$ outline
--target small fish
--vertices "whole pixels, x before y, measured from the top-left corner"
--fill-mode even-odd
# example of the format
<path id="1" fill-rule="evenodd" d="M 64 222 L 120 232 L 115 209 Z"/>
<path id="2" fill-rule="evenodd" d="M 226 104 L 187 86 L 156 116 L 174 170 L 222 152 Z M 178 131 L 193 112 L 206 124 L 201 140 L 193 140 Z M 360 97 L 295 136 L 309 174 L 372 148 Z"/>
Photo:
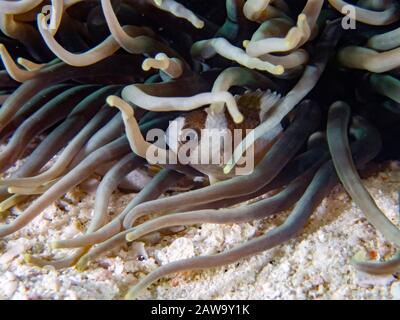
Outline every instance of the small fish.
<path id="1" fill-rule="evenodd" d="M 258 126 L 268 117 L 268 113 L 280 100 L 281 96 L 275 92 L 258 90 L 256 91 L 248 91 L 241 95 L 234 96 L 238 106 L 244 117 L 244 121 L 239 124 L 234 123 L 225 107 L 225 112 L 213 113 L 210 107 L 194 110 L 183 115 L 174 120 L 168 127 L 166 141 L 170 149 L 178 155 L 180 164 L 183 162 L 182 155 L 186 156 L 186 162 L 199 171 L 209 176 L 211 183 L 230 178 L 236 174 L 234 169 L 229 175 L 223 173 L 223 168 L 230 158 L 234 149 L 250 131 Z M 257 140 L 254 146 L 254 154 L 252 160 L 255 166 L 270 148 L 279 136 L 282 131 L 282 126 L 279 125 L 262 138 Z"/>

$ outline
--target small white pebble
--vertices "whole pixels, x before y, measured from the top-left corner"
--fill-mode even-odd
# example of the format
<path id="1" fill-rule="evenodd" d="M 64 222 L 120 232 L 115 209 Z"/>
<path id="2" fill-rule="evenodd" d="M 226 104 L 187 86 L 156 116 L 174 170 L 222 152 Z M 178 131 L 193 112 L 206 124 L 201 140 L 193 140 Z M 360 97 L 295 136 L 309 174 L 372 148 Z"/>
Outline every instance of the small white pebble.
<path id="1" fill-rule="evenodd" d="M 394 282 L 391 286 L 391 287 L 390 291 L 394 300 L 400 300 L 400 281 L 398 281 Z"/>
<path id="2" fill-rule="evenodd" d="M 0 296 L 4 296 L 5 299 L 10 299 L 13 295 L 17 289 L 18 285 L 18 280 L 15 276 L 15 275 L 10 272 L 6 272 L 4 276 L 5 279 L 3 279 L 1 288 L 0 289 Z"/>

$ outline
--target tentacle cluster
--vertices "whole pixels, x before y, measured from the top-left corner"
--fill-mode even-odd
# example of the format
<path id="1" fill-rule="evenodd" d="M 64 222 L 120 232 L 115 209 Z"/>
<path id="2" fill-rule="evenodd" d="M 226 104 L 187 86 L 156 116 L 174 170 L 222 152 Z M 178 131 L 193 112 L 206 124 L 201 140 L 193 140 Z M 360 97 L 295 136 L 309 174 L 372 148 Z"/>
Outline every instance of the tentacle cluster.
<path id="1" fill-rule="evenodd" d="M 158 279 L 174 272 L 222 266 L 279 245 L 299 234 L 314 210 L 336 185 L 341 183 L 372 225 L 396 246 L 400 246 L 399 227 L 379 209 L 363 185 L 358 172 L 373 161 L 398 158 L 400 118 L 400 84 L 398 69 L 400 65 L 400 8 L 395 0 L 360 1 L 356 4 L 333 0 L 235 0 L 217 1 L 204 1 L 147 0 L 139 1 L 20 0 L 16 1 L 0 0 L 0 52 L 3 68 L 0 72 L 0 136 L 5 146 L 0 153 L 0 211 L 12 210 L 17 204 L 29 201 L 29 205 L 17 218 L 10 217 L 0 228 L 0 238 L 8 237 L 27 225 L 52 203 L 95 173 L 103 176 L 97 188 L 93 216 L 85 232 L 72 239 L 61 239 L 50 244 L 53 249 L 75 248 L 74 253 L 62 259 L 26 255 L 25 260 L 33 265 L 84 269 L 101 254 L 126 243 L 136 241 L 165 228 L 206 223 L 238 223 L 267 218 L 291 207 L 291 212 L 282 225 L 231 250 L 209 256 L 197 257 L 164 265 L 140 280 L 126 295 L 132 299 L 143 289 Z M 193 129 L 197 134 L 203 129 L 216 129 L 224 134 L 238 130 L 246 131 L 239 143 L 231 145 L 233 151 L 223 164 L 208 165 L 183 161 L 178 155 L 190 143 L 172 140 L 170 133 L 175 127 Z M 144 167 L 151 181 L 141 188 L 124 209 L 110 221 L 108 213 L 111 194 L 119 188 L 127 189 L 126 176 Z M 398 254 L 391 260 L 382 262 L 353 260 L 355 267 L 367 272 L 382 273 L 399 271 L 400 262 Z M 236 175 L 234 170 L 253 147 L 255 170 L 244 175 Z M 167 129 L 167 147 L 148 141 L 146 135 L 150 129 Z M 162 197 L 169 190 L 173 190 L 184 179 L 190 180 L 193 190 Z M 218 158 L 222 150 L 200 139 Z M 208 184 L 199 188 L 195 181 L 208 176 Z M 163 163 L 153 163 L 148 154 L 168 160 Z M 275 195 L 265 198 L 257 198 L 273 190 Z M 28 147 L 44 134 L 44 138 L 32 148 Z M 259 199 L 251 204 L 243 204 L 250 199 Z M 22 164 L 11 170 L 20 159 Z M 356 25 L 355 29 L 344 27 L 352 24 Z"/>

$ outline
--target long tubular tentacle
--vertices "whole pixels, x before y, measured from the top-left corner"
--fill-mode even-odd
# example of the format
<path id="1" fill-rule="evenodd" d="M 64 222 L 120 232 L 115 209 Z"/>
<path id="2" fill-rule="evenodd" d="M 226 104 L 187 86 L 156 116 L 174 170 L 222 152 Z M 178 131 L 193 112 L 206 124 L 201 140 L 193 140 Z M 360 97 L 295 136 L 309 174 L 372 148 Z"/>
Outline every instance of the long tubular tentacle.
<path id="1" fill-rule="evenodd" d="M 9 193 L 12 193 L 20 195 L 35 195 L 42 194 L 46 191 L 53 185 L 57 182 L 57 180 L 53 180 L 43 185 L 36 187 L 23 187 L 25 186 L 19 187 L 9 187 L 8 190 Z"/>
<path id="2" fill-rule="evenodd" d="M 318 168 L 320 164 L 305 174 L 299 177 L 292 182 L 281 192 L 271 197 L 247 206 L 242 206 L 229 209 L 209 210 L 192 211 L 173 214 L 153 219 L 138 226 L 126 231 L 126 240 L 130 242 L 138 239 L 148 234 L 161 229 L 174 226 L 187 225 L 191 225 L 201 223 L 215 223 L 219 224 L 228 223 L 241 223 L 265 218 L 279 212 L 288 209 L 297 202 L 310 182 L 312 175 Z"/>
<path id="3" fill-rule="evenodd" d="M 1 87 L 4 88 L 14 88 L 18 86 L 18 82 L 11 78 L 6 70 L 1 70 L 0 73 L 0 77 Z"/>
<path id="4" fill-rule="evenodd" d="M 23 178 L 11 178 L 2 180 L 0 184 L 4 184 L 10 186 L 23 186 L 36 187 L 56 178 L 62 174 L 74 157 L 79 151 L 85 142 L 107 121 L 112 113 L 109 108 L 104 108 L 82 129 L 76 137 L 74 137 L 57 159 L 55 163 L 47 170 L 36 176 Z M 108 143 L 109 141 L 104 142 Z"/>
<path id="5" fill-rule="evenodd" d="M 352 263 L 358 270 L 371 274 L 375 274 L 380 275 L 385 274 L 389 274 L 397 272 L 400 270 L 400 252 L 398 252 L 393 258 L 387 261 L 382 262 L 378 261 L 379 262 L 373 261 L 361 261 L 354 258 L 353 257 Z"/>
<path id="6" fill-rule="evenodd" d="M 107 103 L 112 107 L 116 107 L 120 110 L 122 114 L 122 118 L 126 129 L 126 135 L 129 141 L 132 151 L 136 154 L 145 159 L 149 159 L 148 155 L 149 149 L 154 149 L 157 154 L 157 158 L 168 159 L 168 153 L 166 149 L 160 148 L 146 141 L 143 136 L 140 130 L 139 125 L 134 117 L 134 113 L 133 109 L 130 105 L 120 98 L 116 96 L 109 96 L 107 99 Z"/>
<path id="7" fill-rule="evenodd" d="M 115 248 L 121 245 L 126 244 L 125 236 L 126 232 L 122 232 L 118 233 L 120 231 L 115 228 L 114 232 L 110 230 L 107 236 L 106 240 L 102 240 L 105 241 L 96 246 L 91 250 L 80 258 L 76 265 L 76 269 L 81 271 L 85 270 L 88 266 L 89 262 L 102 254 Z"/>
<path id="8" fill-rule="evenodd" d="M 264 89 L 268 88 L 269 89 L 275 90 L 279 87 L 271 80 L 267 77 L 257 72 L 243 68 L 239 67 L 232 67 L 224 70 L 220 74 L 215 81 L 213 85 L 212 92 L 226 92 L 233 86 L 244 86 L 252 88 L 253 87 Z M 214 112 L 222 112 L 224 109 L 224 103 L 214 103 L 210 105 L 210 109 Z"/>
<path id="9" fill-rule="evenodd" d="M 389 240 L 396 244 L 400 248 L 400 229 L 393 224 L 378 207 L 364 186 L 357 172 L 351 155 L 347 133 L 347 129 L 350 117 L 350 107 L 343 102 L 336 102 L 330 107 L 328 121 L 328 139 L 329 147 L 338 175 L 346 190 L 349 193 L 353 200 L 361 209 L 366 216 L 369 222 Z"/>
<path id="10" fill-rule="evenodd" d="M 274 0 L 281 5 L 276 7 L 269 5 L 272 0 L 247 0 L 243 8 L 243 12 L 245 16 L 248 20 L 261 23 L 267 20 L 279 17 L 283 17 L 288 18 L 284 12 L 287 11 L 287 6 L 278 0 Z"/>
<path id="11" fill-rule="evenodd" d="M 88 231 L 91 232 L 96 230 L 103 225 L 106 220 L 107 216 L 107 209 L 110 198 L 112 193 L 118 186 L 121 181 L 127 174 L 135 169 L 140 165 L 143 164 L 143 160 L 139 157 L 133 154 L 128 154 L 115 164 L 107 173 L 102 180 L 97 189 L 96 194 L 96 199 L 95 201 L 93 218 L 91 223 L 97 227 L 89 227 Z"/>
<path id="12" fill-rule="evenodd" d="M 33 79 L 29 81 L 24 82 L 6 101 L 2 106 L 0 114 L 0 131 L 7 125 L 14 115 L 24 103 L 28 102 L 37 92 L 45 88 L 49 84 L 53 82 L 50 76 L 48 81 L 41 81 L 38 79 Z"/>
<path id="13" fill-rule="evenodd" d="M 54 38 L 52 34 L 48 29 L 46 23 L 44 14 L 39 14 L 37 20 L 38 18 L 38 27 L 41 34 L 47 45 L 58 58 L 68 64 L 74 66 L 87 66 L 93 64 L 110 56 L 116 52 L 120 47 L 120 46 L 115 40 L 112 35 L 110 36 L 97 46 L 94 48 L 84 53 L 76 54 L 70 52 L 64 49 Z"/>
<path id="14" fill-rule="evenodd" d="M 169 169 L 164 169 L 156 177 L 152 179 L 150 183 L 145 186 L 141 191 L 114 220 L 96 232 L 78 237 L 73 239 L 55 242 L 52 246 L 58 248 L 63 247 L 75 247 L 84 246 L 97 243 L 103 241 L 118 232 L 122 229 L 122 222 L 128 212 L 141 202 L 156 198 L 164 192 L 167 187 L 171 186 L 172 182 L 176 182 L 177 177 L 182 177 L 180 173 L 172 171 Z M 155 191 L 151 188 L 157 189 Z"/>
<path id="15" fill-rule="evenodd" d="M 140 28 L 132 26 L 127 26 L 121 27 L 115 14 L 110 0 L 101 0 L 102 8 L 105 17 L 112 36 L 118 44 L 128 52 L 135 54 L 156 54 L 163 51 L 167 55 L 179 57 L 170 47 L 154 39 L 153 40 L 154 33 L 150 30 L 146 28 Z"/>
<path id="16" fill-rule="evenodd" d="M 56 241 L 52 243 L 52 248 L 70 248 L 88 246 L 105 241 L 121 231 L 123 230 L 122 223 L 123 219 L 127 213 L 139 204 L 144 202 L 158 198 L 164 191 L 176 183 L 182 176 L 181 174 L 169 169 L 163 169 L 130 201 L 125 209 L 116 217 L 112 221 L 95 231 L 72 239 Z M 88 256 L 87 261 L 90 259 Z"/>
<path id="17" fill-rule="evenodd" d="M 366 261 L 356 254 L 351 262 L 357 270 L 377 275 L 400 272 L 400 230 L 398 223 L 382 212 L 363 185 L 357 170 L 376 169 L 375 163 L 397 158 L 400 108 L 400 8 L 398 0 L 231 0 L 201 3 L 186 0 L 0 0 L 0 144 L 0 221 L 0 237 L 6 244 L 18 238 L 18 232 L 64 195 L 93 175 L 102 177 L 98 184 L 88 179 L 89 189 L 97 188 L 92 216 L 83 233 L 50 243 L 50 249 L 72 249 L 60 258 L 56 255 L 24 255 L 25 262 L 39 267 L 50 266 L 59 269 L 74 267 L 81 272 L 96 258 L 113 250 L 150 242 L 171 228 L 208 223 L 241 223 L 270 217 L 291 208 L 275 229 L 264 228 L 243 243 L 211 255 L 173 262 L 149 273 L 127 292 L 126 298 L 133 298 L 153 281 L 175 272 L 223 266 L 282 244 L 298 235 L 316 208 L 337 184 L 341 183 L 378 233 L 395 245 L 396 253 L 390 258 L 386 255 Z M 112 196 L 117 190 L 137 192 L 116 214 L 109 214 Z M 329 104 L 340 99 L 354 101 L 354 109 L 376 125 L 377 130 L 362 117 L 354 115 L 350 124 L 350 107 L 341 101 L 321 110 L 315 101 Z M 224 136 L 207 142 L 202 138 L 209 128 L 224 131 Z M 191 142 L 200 142 L 213 153 L 206 165 L 200 145 Z"/>
<path id="18" fill-rule="evenodd" d="M 86 67 L 74 68 L 61 63 L 52 65 L 47 68 L 36 77 L 23 83 L 7 100 L 2 106 L 0 114 L 0 129 L 3 130 L 22 106 L 44 88 L 50 85 L 54 85 L 62 81 L 69 79 L 79 79 L 88 75 L 97 80 L 100 77 L 115 78 L 115 68 L 119 66 L 121 72 L 118 74 L 124 75 L 125 79 L 133 79 L 132 73 L 136 71 L 137 59 L 134 57 L 115 55 L 96 64 Z M 45 159 L 42 156 L 34 161 L 25 161 L 22 166 L 11 175 L 12 178 L 34 175 L 49 159 Z M 3 187 L 0 190 L 0 197 L 3 199 L 8 196 L 7 188 Z M 116 81 L 120 81 L 121 76 L 118 76 Z M 9 85 L 6 81 L 3 85 Z"/>
<path id="19" fill-rule="evenodd" d="M 197 257 L 170 263 L 159 268 L 147 275 L 128 291 L 126 298 L 129 299 L 135 298 L 139 293 L 153 282 L 160 278 L 172 273 L 191 270 L 217 267 L 235 262 L 248 256 L 256 254 L 274 247 L 296 236 L 301 230 L 314 210 L 329 193 L 338 182 L 338 179 L 333 162 L 330 160 L 323 165 L 317 172 L 305 192 L 283 224 L 261 236 L 253 239 L 229 251 L 209 256 Z M 376 139 L 376 131 L 369 126 L 363 128 L 364 133 L 352 146 L 352 148 L 357 164 L 361 166 L 375 157 L 380 144 Z"/>
<path id="20" fill-rule="evenodd" d="M 273 64 L 248 55 L 245 51 L 241 49 L 230 44 L 226 39 L 222 38 L 214 38 L 212 39 L 199 41 L 193 44 L 191 51 L 193 56 L 200 56 L 205 59 L 208 59 L 218 54 L 225 58 L 236 62 L 250 69 L 255 69 L 268 72 L 275 75 L 280 75 L 284 73 L 284 68 L 280 65 L 273 65 Z"/>
<path id="21" fill-rule="evenodd" d="M 123 88 L 122 95 L 123 99 L 128 101 L 146 110 L 159 112 L 164 111 L 188 111 L 199 108 L 211 103 L 222 102 L 226 103 L 228 111 L 235 123 L 241 123 L 243 120 L 243 116 L 240 112 L 233 96 L 228 92 L 210 92 L 202 93 L 189 97 L 157 97 L 147 94 L 134 84 Z"/>
<path id="22" fill-rule="evenodd" d="M 30 196 L 15 194 L 9 197 L 5 200 L 0 203 L 0 211 L 3 211 L 7 210 L 21 202 L 25 201 L 30 198 L 28 197 Z"/>
<path id="23" fill-rule="evenodd" d="M 306 50 L 301 49 L 299 49 L 286 55 L 281 55 L 263 54 L 262 56 L 258 57 L 263 60 L 268 61 L 274 64 L 279 64 L 283 66 L 286 70 L 295 68 L 305 64 L 309 61 L 309 55 Z"/>
<path id="24" fill-rule="evenodd" d="M 145 159 L 150 163 L 149 152 L 153 155 L 157 154 L 157 162 L 160 158 L 163 160 L 161 164 L 169 164 L 169 154 L 167 150 L 159 147 L 153 144 L 148 143 L 144 138 L 141 128 L 134 117 L 133 112 L 133 108 L 123 100 L 116 96 L 110 96 L 106 99 L 108 104 L 113 107 L 118 107 L 122 112 L 122 117 L 124 122 L 126 134 L 131 148 L 134 153 Z M 142 126 L 148 126 L 161 121 L 171 120 L 171 115 L 166 115 L 166 116 L 157 118 L 143 123 Z"/>
<path id="25" fill-rule="evenodd" d="M 330 55 L 330 51 L 335 47 L 340 37 L 339 26 L 337 21 L 327 25 L 316 49 L 316 55 L 311 64 L 307 66 L 301 78 L 293 89 L 284 97 L 267 120 L 262 123 L 252 131 L 254 133 L 246 136 L 240 144 L 234 150 L 232 158 L 224 169 L 224 173 L 229 173 L 234 167 L 237 164 L 246 148 L 252 146 L 256 140 L 265 134 L 281 122 L 284 117 L 314 88 L 324 71 Z"/>
<path id="26" fill-rule="evenodd" d="M 115 160 L 129 152 L 129 145 L 126 139 L 123 137 L 106 145 L 90 155 L 81 163 L 62 178 L 42 195 L 37 199 L 20 215 L 11 223 L 6 225 L 0 226 L 0 237 L 4 237 L 13 233 L 22 228 L 38 215 L 43 210 L 64 193 L 84 180 L 98 167 L 99 163 L 105 163 Z"/>
<path id="27" fill-rule="evenodd" d="M 224 171 L 225 173 L 229 173 L 239 161 L 245 149 L 244 146 L 249 146 L 253 145 L 254 141 L 260 138 L 267 132 L 280 123 L 285 116 L 312 90 L 318 81 L 323 69 L 316 67 L 318 66 L 308 65 L 305 70 L 302 77 L 297 84 L 282 100 L 277 106 L 273 114 L 257 127 L 253 131 L 254 135 L 247 135 L 239 145 L 235 149 L 231 161 L 225 166 Z"/>
<path id="28" fill-rule="evenodd" d="M 65 8 L 64 7 L 64 0 L 51 0 L 51 8 L 49 25 L 47 26 L 52 35 L 56 34 L 61 22 L 63 13 Z"/>
<path id="29" fill-rule="evenodd" d="M 139 158 L 132 154 L 128 154 L 115 165 L 105 176 L 100 184 L 96 194 L 96 199 L 93 218 L 90 223 L 86 233 L 89 234 L 99 229 L 103 225 L 106 218 L 107 208 L 108 202 L 112 192 L 116 189 L 120 180 L 128 173 L 136 167 L 141 164 Z M 32 264 L 42 266 L 51 265 L 58 269 L 69 267 L 75 264 L 79 259 L 83 255 L 89 250 L 89 247 L 85 247 L 77 250 L 70 256 L 57 260 L 49 260 L 29 255 L 25 256 L 25 261 Z"/>
<path id="30" fill-rule="evenodd" d="M 42 167 L 50 160 L 53 155 L 52 153 L 43 151 L 44 152 L 39 153 L 35 151 L 26 159 L 26 160 L 22 165 L 21 167 L 16 170 L 13 174 L 12 173 L 10 179 L 16 179 L 22 177 L 28 177 L 37 174 Z M 3 188 L 0 188 L 0 192 L 3 192 Z"/>
<path id="31" fill-rule="evenodd" d="M 71 267 L 76 264 L 76 263 L 82 255 L 83 255 L 87 252 L 87 248 L 80 248 L 76 250 L 75 251 L 75 252 L 67 257 L 61 259 L 51 260 L 38 257 L 29 254 L 25 254 L 24 257 L 25 262 L 39 267 L 51 266 L 55 268 L 57 270 L 66 268 Z"/>
<path id="32" fill-rule="evenodd" d="M 3 44 L 0 44 L 0 56 L 3 63 L 9 75 L 15 80 L 19 82 L 23 82 L 34 77 L 34 76 L 38 74 L 38 71 L 30 71 L 19 68 L 13 60 L 10 55 L 6 48 Z"/>
<path id="33" fill-rule="evenodd" d="M 47 66 L 48 64 L 46 63 L 36 63 L 26 58 L 20 57 L 17 58 L 17 63 L 23 67 L 25 69 L 29 71 L 36 71 L 41 69 Z M 56 59 L 52 60 L 54 61 L 49 62 L 49 64 L 60 62 L 58 61 L 60 60 Z"/>
<path id="34" fill-rule="evenodd" d="M 226 9 L 226 18 L 224 24 L 220 27 L 214 37 L 222 37 L 227 39 L 231 41 L 236 39 L 240 33 L 248 28 L 248 24 L 243 13 L 243 8 L 246 0 L 227 0 L 225 5 Z"/>
<path id="35" fill-rule="evenodd" d="M 47 48 L 43 46 L 44 42 L 39 33 L 33 26 L 28 23 L 20 22 L 16 20 L 14 15 L 10 14 L 0 14 L 0 28 L 3 33 L 9 37 L 17 40 L 23 44 L 27 49 L 30 54 L 36 59 L 40 61 L 47 61 L 50 57 L 50 52 Z"/>
<path id="36" fill-rule="evenodd" d="M 328 162 L 317 173 L 304 194 L 296 205 L 292 212 L 283 224 L 262 236 L 253 239 L 229 251 L 208 256 L 199 257 L 173 262 L 166 265 L 162 266 L 143 278 L 133 287 L 129 290 L 126 296 L 127 299 L 133 299 L 142 290 L 158 279 L 172 273 L 197 269 L 212 268 L 233 263 L 246 257 L 256 254 L 274 247 L 287 241 L 297 235 L 303 227 L 314 210 L 337 183 L 337 180 L 332 163 Z"/>
<path id="37" fill-rule="evenodd" d="M 390 50 L 396 48 L 400 46 L 400 27 L 389 32 L 381 34 L 376 35 L 370 38 L 367 43 L 367 47 L 379 51 L 385 51 Z"/>
<path id="38" fill-rule="evenodd" d="M 45 89 L 41 90 L 33 97 L 28 102 L 24 104 L 11 120 L 1 133 L 2 139 L 8 137 L 10 133 L 16 130 L 26 119 L 43 106 L 58 95 L 62 93 L 66 90 L 71 87 L 71 85 L 62 84 L 58 85 L 55 85 Z"/>
<path id="39" fill-rule="evenodd" d="M 389 75 L 385 75 L 373 74 L 370 78 L 370 82 L 373 88 L 376 92 L 388 97 L 398 103 L 400 103 L 400 81 L 394 77 L 393 77 Z"/>
<path id="40" fill-rule="evenodd" d="M 70 89 L 53 99 L 35 113 L 26 121 L 21 125 L 13 136 L 5 149 L 0 154 L 0 168 L 3 170 L 13 163 L 17 159 L 19 158 L 27 147 L 29 142 L 37 135 L 67 116 L 67 115 L 73 108 L 78 101 L 82 99 L 82 97 L 92 91 L 93 91 L 94 87 L 90 85 L 84 85 L 76 87 Z"/>
<path id="41" fill-rule="evenodd" d="M 0 105 L 3 104 L 10 95 L 8 94 L 4 94 L 0 95 Z"/>
<path id="42" fill-rule="evenodd" d="M 51 85 L 54 85 L 63 81 L 73 79 L 79 79 L 87 77 L 89 75 L 94 78 L 107 76 L 108 78 L 115 77 L 115 68 L 118 68 L 119 72 L 119 77 L 126 76 L 132 77 L 132 74 L 138 71 L 136 67 L 138 61 L 136 57 L 115 55 L 96 64 L 86 67 L 76 68 L 66 65 L 63 63 L 57 63 L 46 68 L 36 77 L 23 83 L 5 102 L 2 106 L 0 113 L 0 133 L 12 118 L 15 113 L 39 91 Z"/>
<path id="43" fill-rule="evenodd" d="M 124 228 L 130 228 L 137 217 L 144 213 L 164 212 L 170 210 L 188 209 L 192 206 L 248 194 L 256 191 L 274 179 L 300 148 L 302 144 L 318 125 L 320 115 L 319 108 L 309 101 L 302 103 L 299 107 L 299 113 L 292 124 L 283 134 L 282 138 L 275 143 L 250 175 L 246 176 L 239 176 L 201 189 L 188 192 L 163 199 L 150 202 L 139 206 L 130 212 L 125 218 L 124 223 Z"/>
<path id="44" fill-rule="evenodd" d="M 79 152 L 74 158 L 72 162 L 70 167 L 75 167 L 79 163 L 87 156 L 104 145 L 122 136 L 124 132 L 124 128 L 122 119 L 120 114 L 116 114 L 106 125 L 95 133 L 86 143 Z M 113 109 L 107 108 L 111 110 Z"/>
<path id="45" fill-rule="evenodd" d="M 149 58 L 145 59 L 142 65 L 142 69 L 146 71 L 153 69 L 160 69 L 161 73 L 167 75 L 171 79 L 176 79 L 182 76 L 184 72 L 184 65 L 182 61 L 176 58 L 171 58 L 167 56 L 167 55 L 163 53 L 159 53 L 153 58 Z"/>
<path id="46" fill-rule="evenodd" d="M 153 1 L 157 8 L 170 13 L 177 17 L 182 18 L 188 21 L 194 26 L 199 29 L 203 28 L 204 26 L 204 21 L 200 20 L 193 12 L 185 7 L 181 4 L 173 0 L 153 0 Z"/>
<path id="47" fill-rule="evenodd" d="M 1 0 L 0 3 L 0 10 L 2 13 L 13 14 L 17 14 L 26 12 L 34 8 L 40 4 L 43 0 L 21 0 L 15 1 Z"/>
<path id="48" fill-rule="evenodd" d="M 253 34 L 250 41 L 248 40 L 243 41 L 243 45 L 245 49 L 250 42 L 256 42 L 264 39 L 277 37 L 281 37 L 285 36 L 293 25 L 289 19 L 280 18 L 271 19 L 263 22 Z"/>
<path id="49" fill-rule="evenodd" d="M 262 39 L 258 41 L 250 41 L 246 47 L 246 52 L 253 57 L 257 57 L 274 52 L 286 52 L 295 49 L 299 47 L 308 41 L 311 35 L 311 30 L 315 27 L 316 21 L 322 8 L 324 1 L 318 0 L 309 0 L 306 5 L 302 13 L 298 16 L 297 25 L 289 30 L 285 38 L 272 38 Z"/>
<path id="50" fill-rule="evenodd" d="M 156 96 L 171 97 L 175 97 L 183 94 L 180 88 L 185 87 L 184 97 L 186 97 L 197 94 L 203 92 L 209 91 L 210 85 L 207 80 L 195 74 L 188 76 L 175 80 L 157 83 L 153 83 L 152 81 L 143 83 L 136 83 L 133 85 L 148 95 Z M 125 100 L 124 93 L 123 92 L 122 96 Z M 128 89 L 131 86 L 127 86 Z M 129 91 L 129 89 L 126 90 Z"/>
<path id="51" fill-rule="evenodd" d="M 48 265 L 54 266 L 56 269 L 60 269 L 70 267 L 74 265 L 78 262 L 77 269 L 81 270 L 85 269 L 88 262 L 96 256 L 98 251 L 102 249 L 102 245 L 98 246 L 91 250 L 89 247 L 96 243 L 104 241 L 112 236 L 122 230 L 122 222 L 121 218 L 128 208 L 133 208 L 138 204 L 158 197 L 169 187 L 174 184 L 181 175 L 168 169 L 164 169 L 152 179 L 150 183 L 145 186 L 131 201 L 121 214 L 109 223 L 99 229 L 97 223 L 92 220 L 85 235 L 69 240 L 59 241 L 52 243 L 52 247 L 56 248 L 61 247 L 84 247 L 77 249 L 71 256 L 56 260 L 50 260 L 28 255 L 25 256 L 25 261 L 41 267 Z M 126 242 L 123 237 L 122 242 Z"/>
<path id="52" fill-rule="evenodd" d="M 56 36 L 56 41 L 54 39 L 54 31 L 45 29 L 46 24 L 42 19 L 42 30 L 47 31 L 46 35 L 50 38 L 49 42 L 56 42 L 56 46 L 57 48 L 57 44 L 62 43 L 62 48 L 66 47 L 69 52 L 85 52 L 89 51 L 92 46 L 88 43 L 91 43 L 89 33 L 87 28 L 84 23 L 78 20 L 73 18 L 66 13 L 64 13 L 62 18 L 62 22 Z M 53 49 L 48 45 L 44 39 L 44 44 L 52 53 Z M 36 18 L 36 22 L 37 26 L 40 23 L 38 18 L 42 18 L 38 15 Z M 74 37 L 71 37 L 71 34 L 74 34 Z M 38 33 L 41 33 L 40 29 Z"/>
<path id="53" fill-rule="evenodd" d="M 249 20 L 253 21 L 257 21 L 262 12 L 262 11 L 266 10 L 271 1 L 272 0 L 247 0 L 245 3 L 243 8 L 244 14 Z"/>
<path id="54" fill-rule="evenodd" d="M 37 159 L 48 159 L 55 155 L 62 147 L 70 141 L 75 135 L 100 108 L 104 99 L 108 94 L 117 90 L 117 86 L 110 85 L 100 89 L 91 94 L 80 102 L 76 106 L 71 112 L 62 124 L 61 124 L 48 135 L 33 152 L 29 158 L 30 162 L 40 164 L 44 161 L 37 161 Z M 10 185 L 9 181 L 0 180 L 0 185 Z M 24 183 L 20 183 L 18 187 L 31 187 Z M 37 185 L 33 185 L 34 189 L 40 187 Z"/>
<path id="55" fill-rule="evenodd" d="M 11 178 L 15 178 L 32 175 L 37 173 L 50 159 L 54 154 L 47 152 L 44 154 L 36 154 L 32 153 L 16 171 L 11 174 Z M 0 198 L 3 199 L 9 196 L 8 188 L 5 186 L 0 188 Z"/>
<path id="56" fill-rule="evenodd" d="M 365 70 L 376 73 L 380 73 L 387 72 L 400 66 L 400 48 L 396 48 L 388 51 L 382 52 L 378 52 L 374 50 L 367 48 L 356 46 L 349 46 L 342 49 L 338 52 L 338 58 L 341 63 L 348 68 L 352 68 Z"/>
<path id="57" fill-rule="evenodd" d="M 391 0 L 359 0 L 356 4 L 364 8 L 372 10 L 377 10 L 377 11 L 381 10 L 385 10 L 391 3 Z"/>
<path id="58" fill-rule="evenodd" d="M 286 186 L 303 174 L 319 161 L 328 159 L 326 154 L 326 150 L 322 148 L 315 148 L 313 149 L 301 154 L 288 163 L 288 165 L 269 183 L 260 189 L 253 193 L 243 196 L 216 201 L 192 207 L 190 210 L 194 211 L 208 209 L 216 209 L 225 208 L 245 202 L 254 199 L 267 193 L 270 191 L 282 188 Z"/>

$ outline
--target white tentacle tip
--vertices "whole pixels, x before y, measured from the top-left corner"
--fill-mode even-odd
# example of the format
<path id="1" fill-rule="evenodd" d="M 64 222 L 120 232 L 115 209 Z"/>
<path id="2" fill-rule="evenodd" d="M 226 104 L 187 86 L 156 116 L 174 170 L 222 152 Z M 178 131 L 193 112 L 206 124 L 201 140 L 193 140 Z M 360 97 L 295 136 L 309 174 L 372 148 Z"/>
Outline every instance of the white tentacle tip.
<path id="1" fill-rule="evenodd" d="M 205 24 L 205 22 L 201 20 L 200 20 L 193 25 L 198 29 L 200 29 L 204 28 Z"/>
<path id="2" fill-rule="evenodd" d="M 233 121 L 237 124 L 241 124 L 244 120 L 244 116 L 240 113 L 241 114 L 236 115 L 233 117 Z"/>
<path id="3" fill-rule="evenodd" d="M 129 232 L 131 233 L 126 234 L 125 238 L 127 242 L 131 242 L 135 240 L 135 236 L 133 232 Z"/>
<path id="4" fill-rule="evenodd" d="M 273 74 L 278 75 L 282 75 L 285 71 L 284 67 L 281 65 L 277 65 L 274 69 L 274 70 Z"/>
<path id="5" fill-rule="evenodd" d="M 235 165 L 229 164 L 227 164 L 223 169 L 223 173 L 227 175 L 228 174 L 231 172 L 234 166 Z"/>

